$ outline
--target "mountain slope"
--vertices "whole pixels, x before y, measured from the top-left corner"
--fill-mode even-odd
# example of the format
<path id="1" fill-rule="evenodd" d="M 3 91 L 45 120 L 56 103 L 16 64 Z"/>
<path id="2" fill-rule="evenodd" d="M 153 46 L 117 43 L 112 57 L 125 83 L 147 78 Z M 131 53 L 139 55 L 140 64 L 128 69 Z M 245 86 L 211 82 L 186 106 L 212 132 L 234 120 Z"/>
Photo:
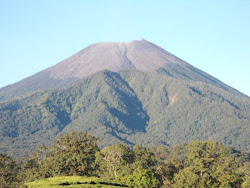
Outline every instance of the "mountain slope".
<path id="1" fill-rule="evenodd" d="M 228 145 L 249 151 L 250 147 L 248 136 L 250 133 L 250 98 L 235 94 L 218 86 L 205 82 L 181 79 L 177 79 L 162 73 L 154 72 L 143 72 L 135 70 L 125 70 L 117 73 L 109 71 L 102 71 L 83 79 L 82 81 L 68 88 L 51 90 L 42 92 L 38 92 L 29 96 L 4 102 L 0 106 L 0 152 L 7 152 L 15 156 L 25 156 L 40 144 L 47 144 L 62 132 L 67 132 L 73 130 L 86 131 L 98 137 L 103 140 L 101 146 L 108 145 L 119 142 L 124 142 L 131 145 L 136 144 L 148 145 L 149 146 L 162 144 L 169 145 L 175 145 L 184 142 L 188 142 L 192 140 L 203 140 L 214 139 Z"/>
<path id="2" fill-rule="evenodd" d="M 153 143 L 158 144 L 163 143 L 173 145 L 184 142 L 188 142 L 191 140 L 203 140 L 214 139 L 227 144 L 246 149 L 249 148 L 249 139 L 248 139 L 250 120 L 250 102 L 249 98 L 236 95 L 219 87 L 204 82 L 190 81 L 176 79 L 172 79 L 168 77 L 152 73 L 143 73 L 129 74 L 126 72 L 121 72 L 121 76 L 128 82 L 131 88 L 133 88 L 150 118 L 146 131 L 148 131 L 141 138 L 141 144 Z M 146 138 L 152 138 L 151 142 Z"/>
<path id="3" fill-rule="evenodd" d="M 83 78 L 102 70 L 109 70 L 117 72 L 121 70 L 140 70 L 146 72 L 151 72 L 157 70 L 163 74 L 166 74 L 175 78 L 190 80 L 203 81 L 218 86 L 236 94 L 241 95 L 241 93 L 226 85 L 215 78 L 203 72 L 180 59 L 158 46 L 145 40 L 135 41 L 124 43 L 123 42 L 117 43 L 99 43 L 91 45 L 61 62 L 34 75 L 14 84 L 4 87 L 0 89 L 0 101 L 6 100 L 32 92 L 46 89 L 66 87 L 78 81 Z"/>

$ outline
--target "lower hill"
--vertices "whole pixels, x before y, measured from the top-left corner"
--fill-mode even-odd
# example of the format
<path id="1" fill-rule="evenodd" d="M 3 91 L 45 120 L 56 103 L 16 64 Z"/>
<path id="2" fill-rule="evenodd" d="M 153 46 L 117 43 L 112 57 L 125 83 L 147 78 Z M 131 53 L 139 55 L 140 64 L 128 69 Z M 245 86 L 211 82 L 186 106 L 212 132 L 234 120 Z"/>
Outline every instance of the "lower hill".
<path id="1" fill-rule="evenodd" d="M 86 131 L 91 134 L 98 137 L 104 141 L 99 145 L 104 146 L 113 144 L 118 142 L 122 142 L 130 145 L 139 144 L 146 146 L 165 145 L 174 146 L 180 143 L 186 143 L 192 140 L 216 140 L 230 146 L 238 148 L 249 152 L 250 148 L 249 138 L 250 132 L 250 101 L 249 97 L 237 94 L 225 88 L 207 82 L 176 78 L 168 74 L 163 71 L 159 71 L 147 73 L 134 70 L 130 70 L 117 73 L 109 71 L 102 71 L 83 79 L 78 83 L 68 88 L 62 89 L 57 89 L 34 93 L 27 96 L 0 103 L 0 152 L 6 152 L 15 157 L 25 157 L 39 145 L 43 144 L 47 145 L 59 135 L 73 130 L 80 131 Z"/>

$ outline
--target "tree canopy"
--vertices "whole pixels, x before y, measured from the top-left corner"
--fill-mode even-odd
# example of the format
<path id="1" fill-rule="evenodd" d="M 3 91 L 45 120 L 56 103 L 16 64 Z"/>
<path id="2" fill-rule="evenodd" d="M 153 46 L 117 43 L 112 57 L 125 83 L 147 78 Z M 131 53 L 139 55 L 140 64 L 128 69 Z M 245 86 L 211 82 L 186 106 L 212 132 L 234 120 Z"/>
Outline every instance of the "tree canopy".
<path id="1" fill-rule="evenodd" d="M 95 176 L 107 180 L 119 182 L 124 185 L 141 188 L 156 187 L 168 187 L 172 188 L 191 187 L 214 187 L 218 188 L 227 187 L 239 187 L 245 188 L 249 187 L 249 174 L 250 154 L 241 152 L 232 148 L 226 147 L 215 141 L 193 141 L 188 144 L 183 144 L 173 148 L 160 146 L 158 147 L 148 148 L 138 145 L 133 147 L 123 144 L 116 144 L 99 149 L 97 145 L 98 139 L 84 132 L 74 132 L 60 135 L 48 148 L 42 145 L 36 149 L 31 155 L 29 159 L 18 165 L 13 159 L 5 154 L 0 154 L 0 173 L 1 187 L 12 187 L 18 184 L 44 178 L 60 176 Z"/>

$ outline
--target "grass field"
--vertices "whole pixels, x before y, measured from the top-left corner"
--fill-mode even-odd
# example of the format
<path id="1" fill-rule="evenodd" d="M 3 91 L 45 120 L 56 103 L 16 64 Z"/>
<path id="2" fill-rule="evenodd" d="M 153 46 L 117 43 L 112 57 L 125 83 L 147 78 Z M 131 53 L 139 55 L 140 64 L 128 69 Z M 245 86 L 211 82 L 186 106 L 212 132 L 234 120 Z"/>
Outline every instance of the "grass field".
<path id="1" fill-rule="evenodd" d="M 64 176 L 60 177 L 56 177 L 38 180 L 24 184 L 29 188 L 61 188 L 63 187 L 68 188 L 96 187 L 101 187 L 99 188 L 106 187 L 114 188 L 121 187 L 129 187 L 126 185 L 122 184 L 105 180 L 95 177 L 90 177 L 72 176 Z"/>

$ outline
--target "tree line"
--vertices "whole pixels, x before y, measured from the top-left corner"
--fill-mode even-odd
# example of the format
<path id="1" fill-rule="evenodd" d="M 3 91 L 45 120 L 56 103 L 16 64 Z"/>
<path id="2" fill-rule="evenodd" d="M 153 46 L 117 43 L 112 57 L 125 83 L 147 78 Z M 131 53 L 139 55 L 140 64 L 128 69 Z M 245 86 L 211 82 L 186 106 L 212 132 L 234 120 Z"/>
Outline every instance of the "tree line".
<path id="1" fill-rule="evenodd" d="M 148 148 L 138 145 L 133 147 L 123 144 L 117 144 L 100 149 L 98 147 L 99 139 L 90 135 L 85 132 L 76 132 L 74 131 L 68 134 L 63 134 L 48 147 L 40 146 L 31 154 L 29 158 L 18 163 L 12 158 L 5 154 L 0 154 L 0 187 L 14 187 L 21 186 L 25 183 L 38 179 L 59 176 L 95 176 L 111 180 L 115 180 L 133 187 L 171 187 L 175 188 L 188 187 L 250 187 L 250 169 L 249 154 L 241 152 L 225 146 L 215 141 L 195 141 L 172 148 L 165 146 L 161 146 Z"/>

